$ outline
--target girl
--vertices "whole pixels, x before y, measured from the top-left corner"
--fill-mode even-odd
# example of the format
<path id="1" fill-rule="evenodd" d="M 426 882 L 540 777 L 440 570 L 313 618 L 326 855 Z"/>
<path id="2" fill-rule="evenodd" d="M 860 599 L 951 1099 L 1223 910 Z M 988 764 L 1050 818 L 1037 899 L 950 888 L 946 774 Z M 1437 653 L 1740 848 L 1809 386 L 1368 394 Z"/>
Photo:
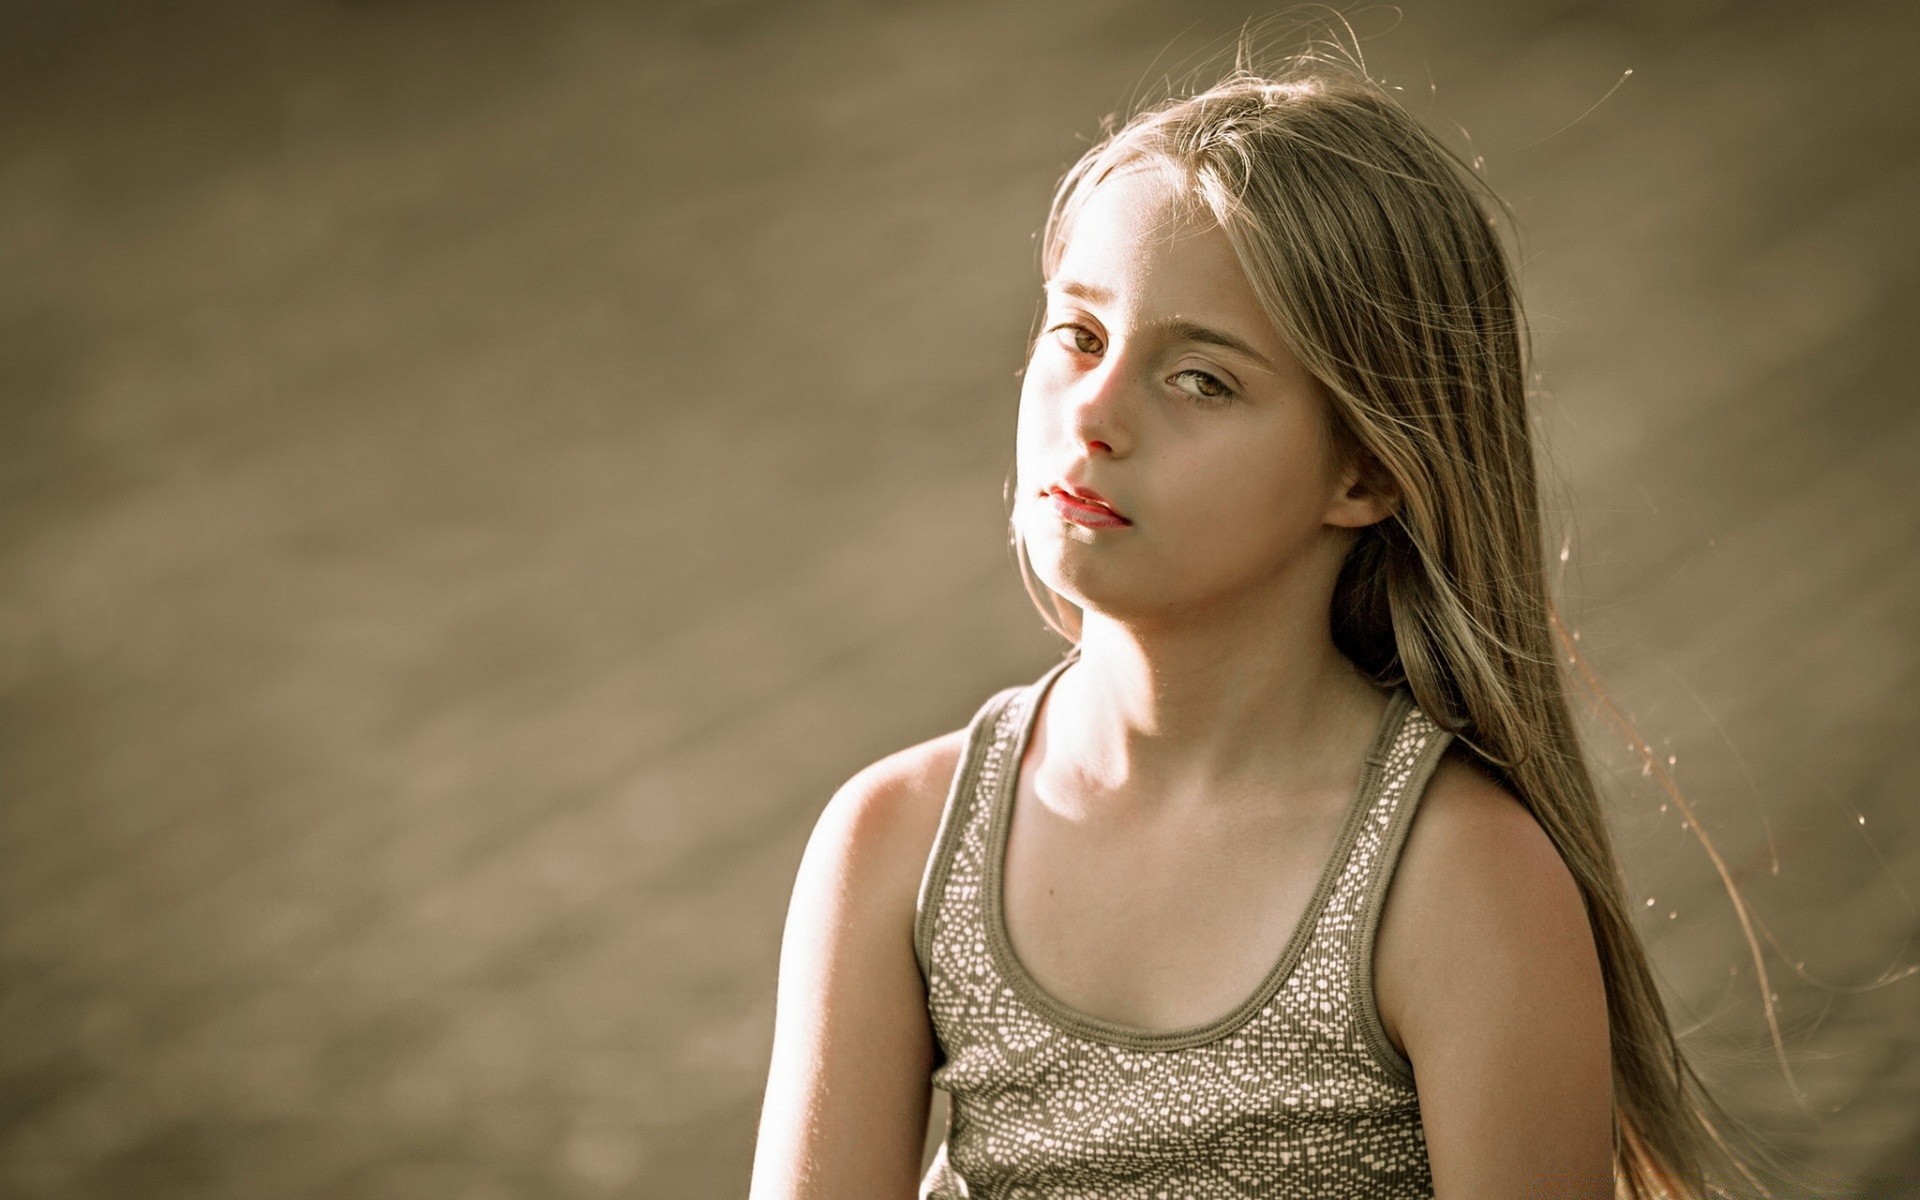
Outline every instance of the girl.
<path id="1" fill-rule="evenodd" d="M 951 1129 L 919 1188 L 921 1197 L 1640 1197 L 1701 1195 L 1718 1139 L 1652 983 L 1565 700 L 1565 638 L 1548 600 L 1527 412 L 1525 338 L 1508 264 L 1468 173 L 1377 85 L 1304 58 L 1274 79 L 1239 70 L 1215 88 L 1143 113 L 1087 153 L 1058 188 L 1043 242 L 1045 318 L 1023 377 L 1012 526 L 1030 591 L 1075 650 L 1035 684 L 996 695 L 968 728 L 893 755 L 859 773 L 826 806 L 799 869 L 783 948 L 774 1052 L 754 1171 L 755 1200 L 913 1196 L 931 1084 L 951 1095 Z"/>

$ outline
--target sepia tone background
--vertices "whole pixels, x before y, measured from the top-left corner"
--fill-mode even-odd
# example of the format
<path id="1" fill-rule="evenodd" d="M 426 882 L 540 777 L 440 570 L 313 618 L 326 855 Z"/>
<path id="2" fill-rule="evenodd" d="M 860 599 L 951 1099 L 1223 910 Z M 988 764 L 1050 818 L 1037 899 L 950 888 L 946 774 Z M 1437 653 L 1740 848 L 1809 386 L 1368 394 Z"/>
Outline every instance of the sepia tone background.
<path id="1" fill-rule="evenodd" d="M 991 690 L 1036 676 L 1059 652 L 1026 605 L 1005 551 L 1003 500 L 1019 362 L 1037 297 L 1034 240 L 1052 183 L 1109 113 L 1162 90 L 1260 10 L 1244 4 L 1009 0 L 974 3 L 64 3 L 0 8 L 0 1192 L 11 1197 L 541 1200 L 742 1195 L 770 1039 L 778 933 L 803 838 L 833 787 L 877 755 L 959 725 Z M 1365 41 L 1369 61 L 1514 204 L 1538 352 L 1566 606 L 1614 694 L 1662 751 L 1765 928 L 1792 1083 L 1770 1051 L 1751 960 L 1711 862 L 1615 738 L 1594 734 L 1644 930 L 1703 1071 L 1783 1158 L 1786 1195 L 1920 1196 L 1920 927 L 1920 415 L 1917 19 L 1907 4 L 1406 0 L 1397 29 Z"/>

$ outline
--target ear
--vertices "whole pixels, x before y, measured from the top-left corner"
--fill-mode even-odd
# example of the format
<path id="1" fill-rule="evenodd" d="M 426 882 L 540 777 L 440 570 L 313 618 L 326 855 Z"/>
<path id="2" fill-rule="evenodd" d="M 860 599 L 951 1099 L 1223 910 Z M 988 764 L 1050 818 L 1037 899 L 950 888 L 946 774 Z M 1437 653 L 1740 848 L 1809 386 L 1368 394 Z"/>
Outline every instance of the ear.
<path id="1" fill-rule="evenodd" d="M 1377 459 L 1362 450 L 1348 456 L 1337 481 L 1337 486 L 1325 519 L 1328 524 L 1357 529 L 1378 523 L 1396 511 L 1401 501 L 1400 489 Z"/>

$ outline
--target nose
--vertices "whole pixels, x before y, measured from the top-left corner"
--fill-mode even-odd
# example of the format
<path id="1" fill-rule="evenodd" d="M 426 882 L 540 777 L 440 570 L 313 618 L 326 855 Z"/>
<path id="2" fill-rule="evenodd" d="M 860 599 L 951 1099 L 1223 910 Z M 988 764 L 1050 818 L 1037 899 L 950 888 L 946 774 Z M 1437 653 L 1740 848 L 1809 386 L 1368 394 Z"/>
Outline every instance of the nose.
<path id="1" fill-rule="evenodd" d="M 1132 441 L 1129 369 L 1119 353 L 1110 351 L 1095 369 L 1082 376 L 1069 394 L 1066 413 L 1067 433 L 1089 453 L 1121 458 L 1130 451 Z"/>

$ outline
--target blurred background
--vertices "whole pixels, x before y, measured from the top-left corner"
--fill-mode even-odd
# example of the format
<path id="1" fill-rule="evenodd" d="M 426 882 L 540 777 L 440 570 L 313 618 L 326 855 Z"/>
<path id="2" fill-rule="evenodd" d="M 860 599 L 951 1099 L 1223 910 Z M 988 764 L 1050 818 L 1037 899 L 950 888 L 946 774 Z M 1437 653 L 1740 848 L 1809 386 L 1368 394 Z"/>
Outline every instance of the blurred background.
<path id="1" fill-rule="evenodd" d="M 1035 239 L 1053 182 L 1110 113 L 1161 93 L 1265 9 L 1185 0 L 198 3 L 13 1 L 0 8 L 0 1192 L 10 1197 L 542 1200 L 743 1195 L 770 1041 L 778 938 L 801 845 L 827 795 L 865 762 L 961 724 L 992 690 L 1037 676 L 1060 650 L 1027 606 L 1005 550 L 1003 500 L 1021 355 L 1037 297 Z M 1536 339 L 1566 606 L 1613 693 L 1665 756 L 1763 927 L 1764 986 L 1696 832 L 1611 735 L 1594 734 L 1644 931 L 1703 1072 L 1791 1169 L 1783 1195 L 1920 1196 L 1920 922 L 1920 407 L 1920 222 L 1920 14 L 1904 4 L 1411 0 L 1354 16 L 1371 66 L 1512 201 Z M 1770 1048 L 1761 991 L 1776 993 L 1789 1076 Z"/>

